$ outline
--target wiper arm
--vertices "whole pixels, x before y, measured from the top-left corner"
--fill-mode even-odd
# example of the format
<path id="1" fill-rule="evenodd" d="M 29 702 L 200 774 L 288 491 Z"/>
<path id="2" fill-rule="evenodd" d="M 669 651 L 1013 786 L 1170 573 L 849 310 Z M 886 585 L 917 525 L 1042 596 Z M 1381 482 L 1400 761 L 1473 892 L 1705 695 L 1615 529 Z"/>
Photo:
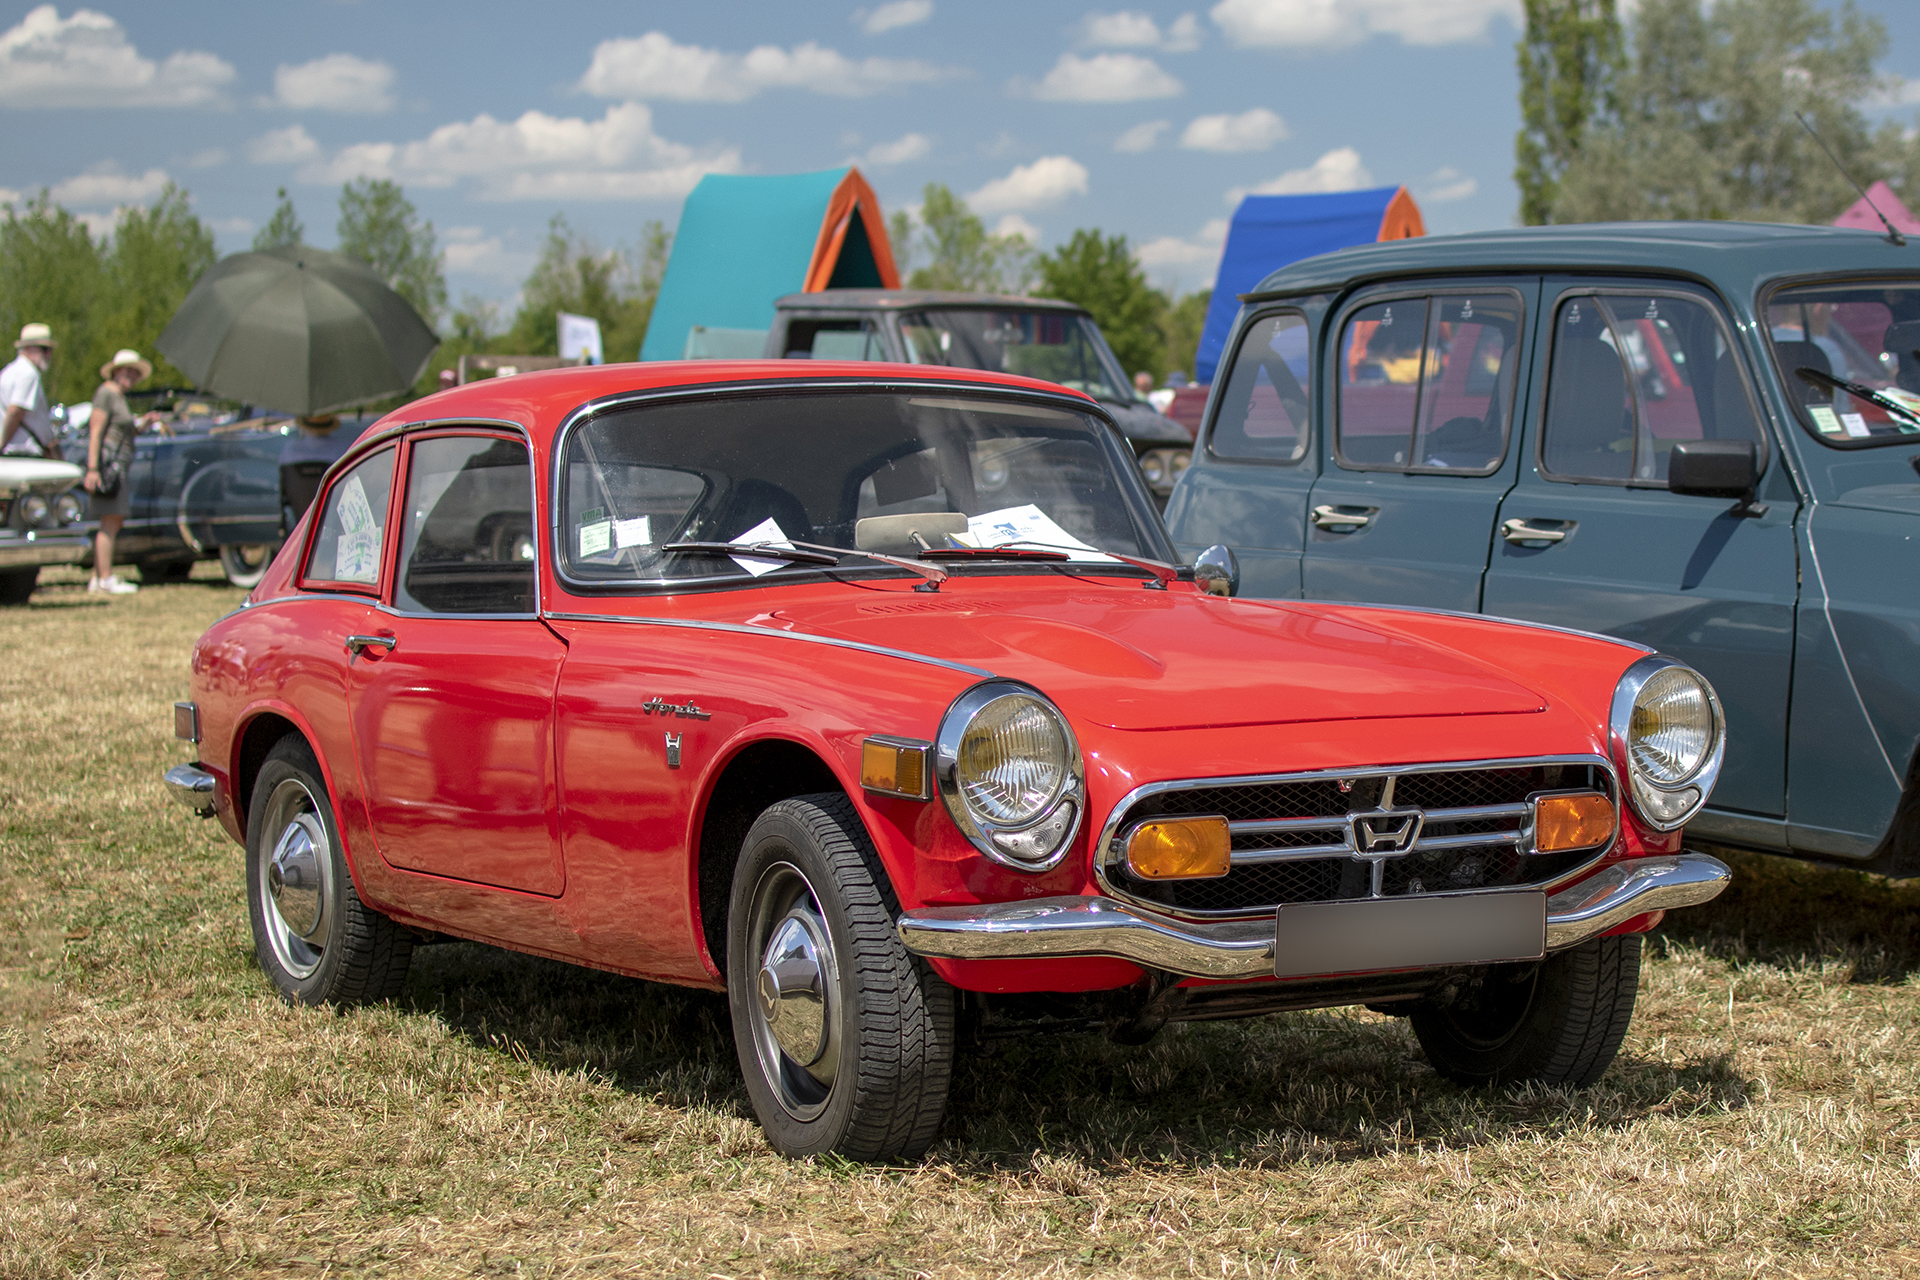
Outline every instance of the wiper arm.
<path id="1" fill-rule="evenodd" d="M 1808 366 L 1801 366 L 1795 369 L 1795 374 L 1810 385 L 1840 390 L 1920 425 L 1920 413 L 1873 389 Z"/>
<path id="2" fill-rule="evenodd" d="M 665 552 L 751 558 L 830 567 L 838 564 L 840 557 L 818 551 L 766 542 L 750 543 L 716 542 L 684 542 L 664 545 Z"/>
<path id="3" fill-rule="evenodd" d="M 794 546 L 823 552 L 862 557 L 905 569 L 925 578 L 936 585 L 944 581 L 950 576 L 947 571 L 937 566 L 909 559 L 863 550 L 839 548 L 806 542 L 796 542 Z"/>
<path id="4" fill-rule="evenodd" d="M 1006 546 L 990 547 L 951 547 L 929 548 L 919 553 L 923 560 L 949 560 L 988 559 L 1063 562 L 1071 558 L 1066 552 Z"/>
<path id="5" fill-rule="evenodd" d="M 1001 558 L 1027 560 L 1065 561 L 1073 558 L 1071 552 L 1085 551 L 1147 571 L 1156 579 L 1155 589 L 1165 589 L 1169 583 L 1179 580 L 1181 573 L 1180 567 L 1149 559 L 1087 548 L 1061 548 L 1055 545 L 1025 540 L 984 548 L 937 548 L 922 552 L 923 558 Z"/>

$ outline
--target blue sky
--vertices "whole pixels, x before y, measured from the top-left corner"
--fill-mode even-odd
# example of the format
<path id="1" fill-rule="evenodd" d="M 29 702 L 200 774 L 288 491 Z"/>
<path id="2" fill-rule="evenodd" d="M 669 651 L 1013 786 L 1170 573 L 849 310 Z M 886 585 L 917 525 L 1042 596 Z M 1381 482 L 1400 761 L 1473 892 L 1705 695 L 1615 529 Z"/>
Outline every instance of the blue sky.
<path id="1" fill-rule="evenodd" d="M 105 226 L 118 205 L 147 200 L 169 178 L 187 188 L 226 252 L 244 248 L 286 184 L 315 244 L 332 244 L 340 182 L 358 174 L 394 177 L 439 230 L 452 292 L 511 302 L 556 211 L 604 244 L 634 243 L 646 220 L 675 223 L 684 194 L 703 172 L 790 172 L 858 162 L 889 210 L 916 203 L 924 183 L 937 180 L 968 196 L 991 225 L 1026 231 L 1044 248 L 1089 225 L 1127 234 L 1158 283 L 1185 291 L 1209 283 L 1226 219 L 1239 193 L 1408 184 L 1436 234 L 1510 225 L 1519 0 L 1240 0 L 1105 8 L 1043 0 L 864 0 L 860 3 L 374 3 L 109 0 L 102 8 L 0 7 L 0 201 L 48 185 L 61 202 Z M 1869 0 L 1892 36 L 1882 70 L 1899 78 L 1875 116 L 1908 120 L 1920 112 L 1920 4 Z"/>

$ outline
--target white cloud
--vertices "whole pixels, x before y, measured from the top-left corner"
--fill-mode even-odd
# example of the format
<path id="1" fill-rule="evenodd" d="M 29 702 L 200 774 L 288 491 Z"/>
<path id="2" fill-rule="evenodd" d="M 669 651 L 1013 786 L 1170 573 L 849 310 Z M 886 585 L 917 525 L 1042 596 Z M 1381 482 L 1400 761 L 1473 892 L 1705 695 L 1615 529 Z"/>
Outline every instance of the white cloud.
<path id="1" fill-rule="evenodd" d="M 870 11 L 858 9 L 852 18 L 867 35 L 877 35 L 892 29 L 923 23 L 930 19 L 934 11 L 934 0 L 891 0 Z"/>
<path id="2" fill-rule="evenodd" d="M 1016 167 L 1006 176 L 992 180 L 965 197 L 974 213 L 985 215 L 1034 209 L 1054 205 L 1072 195 L 1085 195 L 1088 189 L 1088 170 L 1070 157 L 1062 155 L 1042 158 L 1028 165 Z"/>
<path id="3" fill-rule="evenodd" d="M 1289 171 L 1250 189 L 1234 189 L 1227 196 L 1229 204 L 1237 204 L 1245 194 L 1290 194 L 1335 192 L 1360 189 L 1372 185 L 1374 179 L 1362 162 L 1358 152 L 1352 146 L 1327 151 L 1310 166 Z"/>
<path id="4" fill-rule="evenodd" d="M 63 20 L 53 4 L 32 8 L 19 23 L 0 36 L 0 105 L 15 107 L 131 106 L 170 107 L 216 104 L 224 100 L 220 89 L 235 79 L 235 68 L 211 53 L 183 51 L 171 54 L 160 64 L 139 54 L 116 19 L 82 8 Z"/>
<path id="5" fill-rule="evenodd" d="M 394 69 L 384 62 L 365 60 L 346 53 L 336 53 L 295 66 L 279 65 L 275 73 L 275 97 L 280 106 L 298 109 L 320 109 L 346 112 L 375 113 L 390 109 L 394 104 L 392 88 L 395 77 Z"/>
<path id="6" fill-rule="evenodd" d="M 215 167 L 226 162 L 231 157 L 225 149 L 216 147 L 197 152 L 188 158 L 186 162 L 190 168 L 200 169 Z"/>
<path id="7" fill-rule="evenodd" d="M 1410 44 L 1435 45 L 1482 38 L 1494 17 L 1504 17 L 1518 28 L 1523 22 L 1521 0 L 1222 0 L 1209 11 L 1213 20 L 1238 46 L 1319 47 L 1356 43 L 1373 35 L 1393 35 Z"/>
<path id="8" fill-rule="evenodd" d="M 121 206 L 105 213 L 83 212 L 75 214 L 76 221 L 80 222 L 96 240 L 104 240 L 111 236 L 125 207 Z"/>
<path id="9" fill-rule="evenodd" d="M 1023 237 L 1031 244 L 1037 244 L 1040 237 L 1040 231 L 1038 227 L 1017 213 L 1008 213 L 999 219 L 992 229 L 992 235 L 1000 237 L 1015 236 Z"/>
<path id="10" fill-rule="evenodd" d="M 678 43 L 656 30 L 637 37 L 601 41 L 578 88 L 602 98 L 742 102 L 768 89 L 801 89 L 834 96 L 862 97 L 908 85 L 946 80 L 959 72 L 920 61 L 878 58 L 855 60 L 810 41 L 788 50 L 771 45 L 758 46 L 743 55 Z"/>
<path id="11" fill-rule="evenodd" d="M 683 196 L 708 172 L 738 172 L 741 158 L 736 148 L 700 150 L 659 137 L 653 130 L 650 109 L 634 102 L 609 107 L 600 120 L 555 117 L 533 110 L 508 123 L 486 114 L 437 128 L 426 138 L 403 144 L 376 142 L 355 144 L 300 170 L 301 181 L 331 184 L 359 177 L 396 178 L 426 187 L 446 187 L 464 178 L 478 179 L 480 198 L 506 200 L 533 199 L 653 199 Z"/>
<path id="12" fill-rule="evenodd" d="M 1210 288 L 1226 240 L 1229 224 L 1227 219 L 1214 219 L 1205 224 L 1198 234 L 1190 238 L 1160 237 L 1142 244 L 1135 249 L 1135 258 L 1149 274 L 1164 279 L 1178 281 L 1195 280 L 1191 288 Z M 1197 279 L 1190 272 L 1198 272 Z"/>
<path id="13" fill-rule="evenodd" d="M 92 167 L 84 173 L 54 185 L 49 193 L 55 203 L 72 208 L 95 208 L 108 205 L 120 206 L 144 202 L 159 194 L 169 181 L 165 170 L 153 168 L 140 175 L 128 175 L 117 164 L 106 162 Z"/>
<path id="14" fill-rule="evenodd" d="M 1896 73 L 1883 77 L 1881 90 L 1869 99 L 1869 105 L 1881 107 L 1892 107 L 1920 105 L 1920 78 L 1903 77 Z"/>
<path id="15" fill-rule="evenodd" d="M 1164 32 L 1150 15 L 1135 10 L 1115 13 L 1088 13 L 1081 22 L 1079 40 L 1085 46 L 1113 48 L 1147 48 L 1175 52 L 1188 52 L 1198 47 L 1202 38 L 1198 18 L 1192 13 L 1181 14 Z"/>
<path id="16" fill-rule="evenodd" d="M 248 142 L 244 148 L 247 158 L 254 163 L 295 163 L 310 159 L 319 153 L 319 145 L 299 123 L 285 128 L 271 131 Z"/>
<path id="17" fill-rule="evenodd" d="M 1468 198 L 1477 192 L 1477 179 L 1451 167 L 1443 167 L 1414 185 L 1420 201 L 1428 203 L 1441 203 Z"/>
<path id="18" fill-rule="evenodd" d="M 917 132 L 911 132 L 891 142 L 879 143 L 868 149 L 864 156 L 865 162 L 878 167 L 904 163 L 921 158 L 930 153 L 932 146 L 931 140 L 925 135 Z"/>
<path id="19" fill-rule="evenodd" d="M 0 205 L 12 205 L 22 202 L 24 197 L 22 192 L 8 188 L 0 188 Z"/>
<path id="20" fill-rule="evenodd" d="M 250 219 L 236 216 L 232 217 L 207 220 L 207 225 L 215 232 L 222 235 L 245 236 L 256 230 L 256 224 Z"/>
<path id="21" fill-rule="evenodd" d="M 1183 148 L 1219 152 L 1238 152 L 1264 150 L 1289 136 L 1288 127 L 1279 115 L 1264 107 L 1257 107 L 1238 115 L 1219 114 L 1197 117 L 1184 129 L 1180 142 Z"/>
<path id="22" fill-rule="evenodd" d="M 1125 131 L 1115 142 L 1114 149 L 1121 152 L 1143 152 L 1153 149 L 1158 143 L 1161 134 L 1171 127 L 1170 122 L 1165 120 L 1155 120 L 1141 123 Z"/>
<path id="23" fill-rule="evenodd" d="M 1065 52 L 1035 89 L 1034 96 L 1046 100 L 1084 102 L 1123 102 L 1174 96 L 1184 93 L 1184 85 L 1149 59 L 1138 55 L 1105 53 L 1085 58 Z"/>

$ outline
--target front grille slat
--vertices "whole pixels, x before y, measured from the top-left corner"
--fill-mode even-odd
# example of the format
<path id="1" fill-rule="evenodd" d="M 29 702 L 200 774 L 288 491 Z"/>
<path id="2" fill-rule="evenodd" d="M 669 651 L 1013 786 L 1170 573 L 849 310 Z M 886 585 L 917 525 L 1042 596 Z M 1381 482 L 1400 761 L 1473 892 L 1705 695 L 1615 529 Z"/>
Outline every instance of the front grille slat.
<path id="1" fill-rule="evenodd" d="M 1600 856 L 1599 849 L 1540 855 L 1524 850 L 1529 798 L 1541 792 L 1598 789 L 1620 803 L 1612 772 L 1599 758 L 1418 766 L 1343 778 L 1322 774 L 1180 783 L 1149 788 L 1115 814 L 1107 829 L 1114 836 L 1104 869 L 1110 890 L 1140 903 L 1192 916 L 1245 915 L 1297 903 L 1549 884 Z M 1232 856 L 1230 873 L 1217 879 L 1144 882 L 1131 879 L 1117 850 L 1122 834 L 1149 817 L 1219 814 L 1228 818 Z M 1376 812 L 1388 795 L 1390 811 L 1422 810 L 1423 822 L 1418 840 L 1406 853 L 1366 859 L 1355 854 L 1349 831 L 1350 818 Z"/>

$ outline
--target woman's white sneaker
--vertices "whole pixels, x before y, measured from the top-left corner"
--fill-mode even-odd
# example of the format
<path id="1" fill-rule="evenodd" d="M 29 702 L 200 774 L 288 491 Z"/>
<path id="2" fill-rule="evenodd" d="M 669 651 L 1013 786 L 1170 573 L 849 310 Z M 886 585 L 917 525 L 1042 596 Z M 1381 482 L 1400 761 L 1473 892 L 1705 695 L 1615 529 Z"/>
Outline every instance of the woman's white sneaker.
<path id="1" fill-rule="evenodd" d="M 139 589 L 137 585 L 123 580 L 117 575 L 111 575 L 105 578 L 90 579 L 87 589 L 89 593 L 101 593 L 119 595 L 136 593 Z"/>

